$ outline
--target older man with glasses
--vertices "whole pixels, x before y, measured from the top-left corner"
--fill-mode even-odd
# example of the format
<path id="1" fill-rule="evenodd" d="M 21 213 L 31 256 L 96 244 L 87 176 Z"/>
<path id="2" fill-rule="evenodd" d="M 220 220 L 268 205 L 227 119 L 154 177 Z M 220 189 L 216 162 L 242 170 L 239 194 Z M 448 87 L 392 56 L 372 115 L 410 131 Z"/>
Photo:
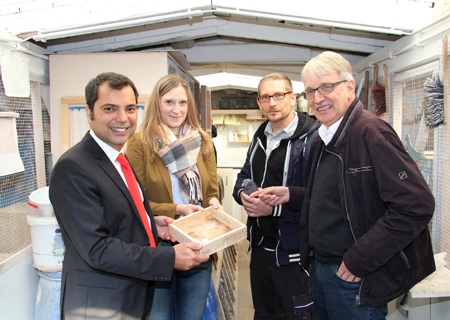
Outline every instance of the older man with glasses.
<path id="1" fill-rule="evenodd" d="M 337 53 L 325 52 L 307 62 L 302 72 L 302 80 L 306 89 L 303 94 L 318 120 L 322 122 L 319 132 L 320 138 L 312 145 L 308 187 L 302 204 L 301 243 L 310 245 L 302 247 L 301 256 L 308 255 L 311 248 L 314 253 L 314 266 L 312 274 L 312 290 L 317 320 L 380 320 L 386 318 L 388 302 L 408 292 L 411 287 L 434 271 L 435 267 L 428 224 L 433 215 L 435 203 L 434 198 L 417 165 L 409 155 L 392 127 L 374 114 L 366 110 L 355 94 L 355 84 L 350 63 Z M 297 197 L 294 189 L 287 191 L 281 188 L 267 188 L 259 194 L 261 200 L 273 205 L 282 203 L 293 207 Z"/>
<path id="2" fill-rule="evenodd" d="M 319 123 L 305 113 L 294 111 L 297 96 L 293 91 L 291 80 L 282 74 L 277 73 L 266 76 L 259 82 L 257 104 L 268 120 L 259 126 L 248 150 L 246 162 L 238 175 L 233 194 L 235 200 L 245 208 L 248 214 L 248 238 L 251 252 L 250 273 L 253 304 L 255 309 L 254 319 L 310 319 L 312 312 L 312 301 L 309 284 L 308 257 L 300 259 L 300 210 L 294 210 L 284 205 L 274 206 L 267 205 L 258 198 L 258 191 L 250 192 L 245 187 L 252 184 L 260 188 L 275 186 L 295 186 L 302 188 L 307 184 L 306 168 L 311 142 L 316 135 Z M 254 183 L 249 183 L 246 179 L 251 179 Z"/>

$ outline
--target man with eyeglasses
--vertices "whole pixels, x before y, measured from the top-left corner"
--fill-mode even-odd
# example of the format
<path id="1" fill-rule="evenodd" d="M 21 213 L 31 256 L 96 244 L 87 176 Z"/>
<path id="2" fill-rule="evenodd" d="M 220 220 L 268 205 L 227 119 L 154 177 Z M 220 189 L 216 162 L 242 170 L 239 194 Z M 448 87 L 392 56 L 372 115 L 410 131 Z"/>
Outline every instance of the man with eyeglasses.
<path id="1" fill-rule="evenodd" d="M 259 83 L 257 103 L 260 109 L 268 120 L 260 125 L 256 132 L 248 150 L 246 162 L 238 175 L 233 194 L 235 200 L 245 208 L 248 214 L 247 226 L 251 252 L 250 271 L 252 296 L 255 312 L 254 319 L 310 319 L 312 296 L 310 292 L 308 264 L 299 265 L 300 239 L 299 232 L 300 210 L 294 210 L 284 205 L 274 207 L 267 205 L 258 198 L 258 191 L 248 194 L 243 183 L 245 179 L 251 179 L 259 188 L 290 185 L 300 187 L 306 186 L 306 170 L 311 142 L 316 135 L 319 123 L 305 113 L 294 111 L 297 96 L 293 91 L 291 80 L 283 74 L 276 73 L 265 76 Z"/>
<path id="2" fill-rule="evenodd" d="M 301 257 L 308 256 L 310 247 L 314 253 L 314 266 L 312 274 L 312 290 L 317 318 L 321 320 L 362 319 L 386 319 L 388 302 L 406 293 L 413 286 L 435 270 L 432 246 L 428 226 L 433 214 L 435 204 L 433 196 L 416 164 L 406 151 L 402 142 L 389 124 L 364 108 L 361 102 L 355 95 L 355 82 L 353 78 L 351 65 L 339 53 L 325 52 L 307 62 L 302 72 L 302 80 L 306 89 L 303 94 L 318 120 L 322 122 L 319 132 L 320 139 L 315 140 L 312 147 L 308 186 L 302 205 L 301 244 L 309 243 L 309 248 L 302 246 Z M 300 190 L 286 190 L 282 188 L 267 188 L 259 194 L 262 200 L 273 205 L 285 203 L 294 207 Z"/>

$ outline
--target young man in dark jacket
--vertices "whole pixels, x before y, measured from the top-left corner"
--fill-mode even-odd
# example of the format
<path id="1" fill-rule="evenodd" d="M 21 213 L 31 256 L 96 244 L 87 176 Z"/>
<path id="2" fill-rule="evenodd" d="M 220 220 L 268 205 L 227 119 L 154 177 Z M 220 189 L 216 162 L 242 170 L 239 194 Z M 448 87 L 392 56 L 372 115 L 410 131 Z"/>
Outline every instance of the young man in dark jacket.
<path id="1" fill-rule="evenodd" d="M 307 63 L 302 72 L 302 80 L 306 89 L 303 93 L 315 115 L 322 123 L 318 138 L 314 141 L 311 151 L 310 175 L 307 190 L 303 204 L 301 230 L 302 243 L 309 243 L 310 248 L 302 246 L 301 257 L 308 256 L 311 247 L 315 258 L 312 276 L 312 290 L 318 319 L 386 319 L 388 302 L 405 293 L 413 286 L 435 270 L 433 254 L 428 225 L 434 212 L 434 198 L 415 162 L 408 154 L 394 130 L 389 124 L 363 108 L 361 101 L 355 97 L 355 85 L 350 64 L 340 55 L 333 52 L 324 52 Z M 260 195 L 265 202 L 274 205 L 287 201 L 290 206 L 296 203 L 295 187 L 290 189 L 290 194 L 284 187 L 263 190 Z"/>
<path id="2" fill-rule="evenodd" d="M 304 298 L 310 296 L 308 267 L 299 265 L 300 242 L 299 233 L 300 211 L 292 210 L 283 205 L 273 207 L 265 204 L 257 198 L 257 192 L 247 196 L 243 191 L 243 179 L 252 179 L 259 188 L 281 185 L 289 185 L 304 187 L 307 180 L 305 175 L 311 141 L 317 134 L 319 123 L 304 113 L 294 111 L 293 106 L 297 103 L 290 79 L 281 74 L 270 74 L 263 78 L 259 83 L 257 103 L 268 120 L 261 124 L 255 134 L 248 151 L 246 161 L 236 181 L 233 196 L 238 203 L 244 206 L 248 213 L 248 235 L 251 253 L 250 272 L 253 303 L 255 310 L 255 319 L 299 319 L 302 312 L 309 312 L 309 308 L 302 308 L 312 302 L 310 298 L 305 302 Z"/>

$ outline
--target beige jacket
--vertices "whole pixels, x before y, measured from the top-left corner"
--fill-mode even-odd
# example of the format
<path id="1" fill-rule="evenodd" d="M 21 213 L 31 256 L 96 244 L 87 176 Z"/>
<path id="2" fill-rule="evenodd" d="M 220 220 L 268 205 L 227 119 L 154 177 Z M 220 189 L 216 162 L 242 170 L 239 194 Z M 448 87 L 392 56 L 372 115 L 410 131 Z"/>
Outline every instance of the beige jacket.
<path id="1" fill-rule="evenodd" d="M 126 154 L 131 164 L 142 184 L 145 192 L 148 197 L 152 211 L 156 215 L 163 215 L 175 218 L 176 206 L 173 201 L 171 181 L 169 171 L 163 163 L 162 159 L 157 155 L 153 161 L 149 161 L 149 153 L 145 148 L 138 132 L 127 142 Z M 208 158 L 204 158 L 200 152 L 197 159 L 197 166 L 201 179 L 202 185 L 203 207 L 207 208 L 211 198 L 215 198 L 219 199 L 218 190 L 217 170 L 215 156 L 213 149 L 211 149 Z"/>

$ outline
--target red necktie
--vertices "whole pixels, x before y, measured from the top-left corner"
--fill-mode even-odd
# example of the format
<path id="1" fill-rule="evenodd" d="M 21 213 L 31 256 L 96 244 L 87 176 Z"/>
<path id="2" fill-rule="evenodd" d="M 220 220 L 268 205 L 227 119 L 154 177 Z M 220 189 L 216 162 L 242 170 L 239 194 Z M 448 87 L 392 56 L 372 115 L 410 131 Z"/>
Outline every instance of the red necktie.
<path id="1" fill-rule="evenodd" d="M 128 161 L 122 153 L 120 153 L 116 160 L 120 163 L 122 171 L 125 177 L 128 187 L 130 193 L 138 210 L 141 220 L 148 235 L 151 247 L 156 247 L 155 241 L 152 232 L 150 228 L 147 214 L 142 200 L 140 191 L 138 187 L 137 181 Z"/>

